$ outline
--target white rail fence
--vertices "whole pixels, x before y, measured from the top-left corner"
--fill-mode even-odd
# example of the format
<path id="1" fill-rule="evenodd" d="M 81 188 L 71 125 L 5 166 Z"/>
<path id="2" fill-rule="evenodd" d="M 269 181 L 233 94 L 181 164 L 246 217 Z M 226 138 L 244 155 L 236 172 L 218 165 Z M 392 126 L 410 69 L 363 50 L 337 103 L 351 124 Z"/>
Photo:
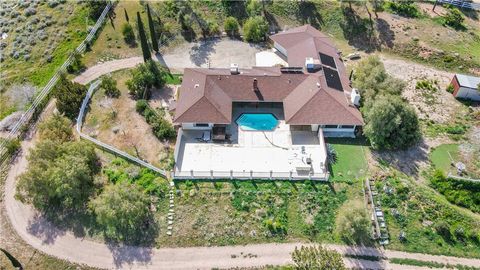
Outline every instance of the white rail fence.
<path id="1" fill-rule="evenodd" d="M 34 115 L 37 109 L 39 109 L 47 96 L 49 95 L 59 78 L 61 73 L 66 71 L 66 68 L 71 64 L 74 59 L 74 55 L 70 55 L 60 68 L 59 67 L 53 76 L 46 85 L 40 92 L 27 110 L 22 116 L 15 124 L 4 140 L 0 141 L 0 164 L 9 158 L 8 152 L 6 147 L 10 140 L 18 138 L 22 131 L 30 121 Z M 108 3 L 87 36 L 82 42 L 75 50 L 78 54 L 84 52 L 87 46 L 92 40 L 95 36 L 98 30 L 102 25 L 106 17 L 112 6 L 112 4 Z"/>
<path id="2" fill-rule="evenodd" d="M 168 176 L 166 171 L 156 167 L 151 164 L 144 161 L 131 155 L 112 146 L 100 141 L 85 134 L 81 132 L 83 120 L 87 107 L 88 109 L 88 104 L 95 91 L 101 83 L 101 80 L 97 80 L 91 84 L 89 88 L 85 98 L 82 103 L 76 125 L 76 129 L 81 138 L 87 140 L 108 151 L 123 157 L 124 158 L 129 160 L 142 166 L 152 170 L 166 177 Z"/>
<path id="3" fill-rule="evenodd" d="M 267 172 L 251 171 L 212 171 L 180 171 L 176 170 L 172 172 L 172 178 L 180 180 L 183 179 L 187 180 L 196 179 L 228 179 L 251 180 L 255 179 L 272 180 L 287 180 L 291 181 L 298 180 L 311 180 L 328 181 L 329 177 L 329 173 L 298 173 L 297 171 L 283 172 L 279 172 L 271 171 Z"/>
<path id="4" fill-rule="evenodd" d="M 467 0 L 438 0 L 438 3 L 444 4 L 448 4 L 462 8 L 471 9 L 475 10 L 480 11 L 480 3 L 475 3 L 471 1 Z"/>

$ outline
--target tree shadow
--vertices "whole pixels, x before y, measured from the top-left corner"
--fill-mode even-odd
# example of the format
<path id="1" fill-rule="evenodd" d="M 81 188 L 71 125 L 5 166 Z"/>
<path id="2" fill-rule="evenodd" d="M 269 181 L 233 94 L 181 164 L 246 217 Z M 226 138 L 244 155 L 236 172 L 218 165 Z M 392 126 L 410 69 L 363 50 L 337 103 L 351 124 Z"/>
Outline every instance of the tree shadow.
<path id="1" fill-rule="evenodd" d="M 407 149 L 402 150 L 388 151 L 372 150 L 372 155 L 377 161 L 381 163 L 388 164 L 398 170 L 410 176 L 418 176 L 420 167 L 422 165 L 428 163 L 429 157 L 429 147 L 422 138 L 422 140 L 419 143 Z"/>
<path id="2" fill-rule="evenodd" d="M 300 1 L 299 4 L 299 13 L 297 14 L 297 18 L 299 19 L 302 24 L 309 24 L 315 28 L 319 28 L 324 24 L 323 19 L 320 13 L 318 12 L 316 7 L 314 3 L 307 1 Z"/>
<path id="3" fill-rule="evenodd" d="M 117 243 L 110 243 L 106 245 L 112 254 L 114 262 L 116 268 L 121 268 L 125 264 L 134 264 L 132 263 L 143 265 L 147 265 L 151 260 L 153 253 L 153 248 L 149 247 L 137 247 L 125 245 L 121 245 Z"/>
<path id="4" fill-rule="evenodd" d="M 342 6 L 343 19 L 340 25 L 341 29 L 342 27 L 344 37 L 348 40 L 348 44 L 366 52 L 372 52 L 379 49 L 377 41 L 374 32 L 373 25 L 369 18 L 363 18 L 358 15 L 355 11 L 347 6 Z"/>
<path id="5" fill-rule="evenodd" d="M 395 33 L 391 28 L 388 22 L 382 18 L 378 18 L 377 20 L 376 18 L 376 27 L 379 34 L 378 35 L 378 41 L 380 46 L 385 46 L 389 48 L 393 48 L 394 44 L 395 37 Z"/>
<path id="6" fill-rule="evenodd" d="M 271 32 L 275 32 L 275 33 L 281 30 L 282 29 L 274 15 L 267 11 L 265 11 L 264 14 L 265 19 L 267 22 L 269 26 L 269 31 Z"/>
<path id="7" fill-rule="evenodd" d="M 207 63 L 211 54 L 215 52 L 215 48 L 216 43 L 218 43 L 220 39 L 218 38 L 211 38 L 213 39 L 209 39 L 201 41 L 197 44 L 194 45 L 191 49 L 189 53 L 190 55 L 190 59 L 196 66 L 200 66 Z"/>
<path id="8" fill-rule="evenodd" d="M 65 230 L 61 229 L 56 226 L 46 218 L 46 216 L 36 213 L 31 221 L 29 219 L 27 230 L 29 233 L 42 240 L 42 243 L 49 245 L 54 244 L 57 237 L 65 235 Z"/>
<path id="9" fill-rule="evenodd" d="M 2 248 L 0 248 L 0 251 L 2 251 L 11 263 L 14 268 L 16 269 L 23 270 L 23 267 L 19 261 L 12 255 L 9 252 Z M 3 269 L 2 267 L 1 269 Z"/>
<path id="10" fill-rule="evenodd" d="M 473 20 L 478 21 L 479 19 L 479 12 L 475 10 L 471 9 L 461 8 L 458 9 L 467 17 Z"/>

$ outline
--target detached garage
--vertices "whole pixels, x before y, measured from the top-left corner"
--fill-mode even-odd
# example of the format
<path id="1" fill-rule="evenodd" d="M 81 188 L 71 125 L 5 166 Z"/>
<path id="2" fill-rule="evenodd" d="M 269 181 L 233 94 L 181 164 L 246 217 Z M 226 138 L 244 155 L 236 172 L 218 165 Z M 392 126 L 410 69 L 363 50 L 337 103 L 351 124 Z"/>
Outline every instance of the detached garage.
<path id="1" fill-rule="evenodd" d="M 480 101 L 480 92 L 479 88 L 480 82 L 480 77 L 477 77 L 459 74 L 455 74 L 451 82 L 453 86 L 454 91 L 453 92 L 454 97 L 459 98 Z"/>

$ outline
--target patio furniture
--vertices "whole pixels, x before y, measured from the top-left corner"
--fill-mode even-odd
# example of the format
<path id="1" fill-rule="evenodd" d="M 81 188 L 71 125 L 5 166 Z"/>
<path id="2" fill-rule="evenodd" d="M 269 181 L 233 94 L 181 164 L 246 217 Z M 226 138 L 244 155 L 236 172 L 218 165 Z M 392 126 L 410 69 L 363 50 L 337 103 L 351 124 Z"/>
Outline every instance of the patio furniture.
<path id="1" fill-rule="evenodd" d="M 204 142 L 209 142 L 211 139 L 211 132 L 209 131 L 203 131 L 202 136 L 203 137 L 197 138 L 195 138 L 199 141 Z"/>
<path id="2" fill-rule="evenodd" d="M 213 141 L 225 141 L 226 139 L 226 126 L 214 126 L 212 129 L 213 137 Z"/>

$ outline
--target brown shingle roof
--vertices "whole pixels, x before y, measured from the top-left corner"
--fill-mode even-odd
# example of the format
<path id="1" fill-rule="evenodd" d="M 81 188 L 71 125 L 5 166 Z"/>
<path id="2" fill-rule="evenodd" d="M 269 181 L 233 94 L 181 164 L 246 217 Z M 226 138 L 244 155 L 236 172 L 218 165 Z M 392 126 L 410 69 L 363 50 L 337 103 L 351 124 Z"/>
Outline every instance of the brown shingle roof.
<path id="1" fill-rule="evenodd" d="M 175 123 L 206 123 L 229 124 L 232 120 L 232 102 L 253 102 L 257 101 L 276 102 L 283 102 L 286 122 L 290 124 L 302 125 L 315 124 L 363 125 L 362 117 L 358 109 L 352 106 L 349 101 L 350 87 L 343 63 L 328 37 L 307 24 L 273 36 L 272 40 L 277 42 L 288 51 L 288 62 L 290 66 L 304 66 L 306 56 L 319 59 L 319 52 L 332 56 L 335 61 L 342 85 L 343 91 L 336 90 L 327 86 L 323 71 L 312 73 L 282 73 L 279 67 L 255 67 L 251 69 L 240 70 L 240 74 L 232 75 L 229 69 L 209 69 L 201 68 L 185 69 L 184 75 L 174 119 Z M 256 80 L 258 89 L 254 91 L 253 81 Z"/>

